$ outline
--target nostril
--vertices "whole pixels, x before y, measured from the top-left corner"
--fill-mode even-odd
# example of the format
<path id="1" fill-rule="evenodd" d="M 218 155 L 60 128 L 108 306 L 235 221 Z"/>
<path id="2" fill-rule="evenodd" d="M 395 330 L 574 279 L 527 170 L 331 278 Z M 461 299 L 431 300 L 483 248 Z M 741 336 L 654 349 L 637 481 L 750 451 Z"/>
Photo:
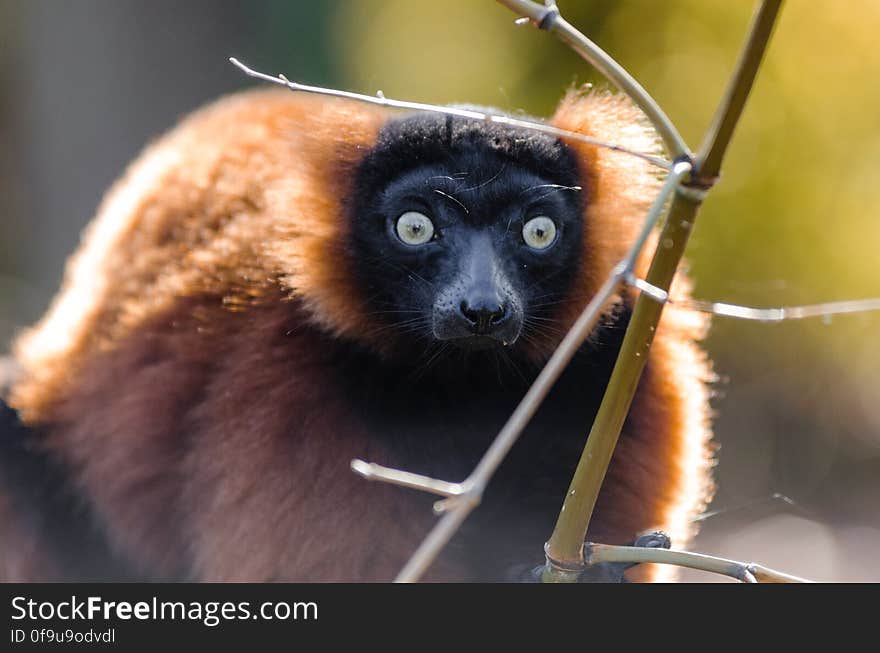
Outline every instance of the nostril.
<path id="1" fill-rule="evenodd" d="M 474 322 L 478 321 L 478 316 L 476 311 L 472 310 L 466 300 L 462 300 L 460 304 L 460 311 L 469 321 Z"/>
<path id="2" fill-rule="evenodd" d="M 462 300 L 460 307 L 461 314 L 468 320 L 473 328 L 475 333 L 482 335 L 486 334 L 495 326 L 505 318 L 507 311 L 506 305 L 498 303 L 483 305 L 471 306 L 466 300 Z"/>

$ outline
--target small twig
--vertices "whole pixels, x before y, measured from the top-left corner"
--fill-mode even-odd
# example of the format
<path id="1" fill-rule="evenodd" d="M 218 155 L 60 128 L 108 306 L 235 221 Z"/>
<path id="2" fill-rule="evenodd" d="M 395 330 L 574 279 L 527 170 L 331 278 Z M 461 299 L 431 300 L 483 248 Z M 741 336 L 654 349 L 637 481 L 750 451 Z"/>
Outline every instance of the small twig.
<path id="1" fill-rule="evenodd" d="M 645 280 L 631 276 L 626 282 L 657 301 L 681 309 L 743 320 L 771 323 L 791 320 L 880 311 L 880 298 L 873 298 L 832 302 L 808 305 L 760 308 L 727 303 L 693 299 L 685 300 L 676 300 L 669 297 L 667 292 L 649 283 Z"/>
<path id="2" fill-rule="evenodd" d="M 632 99 L 642 110 L 648 118 L 665 144 L 673 159 L 690 156 L 690 150 L 672 122 L 648 92 L 626 70 L 586 36 L 563 19 L 554 1 L 547 1 L 543 5 L 529 0 L 496 0 L 501 4 L 509 8 L 517 14 L 528 18 L 538 28 L 551 32 L 570 47 Z"/>
<path id="3" fill-rule="evenodd" d="M 554 136 L 578 141 L 640 158 L 660 168 L 667 170 L 671 168 L 671 163 L 660 157 L 596 140 L 580 133 L 558 128 L 544 123 L 469 109 L 390 99 L 380 93 L 373 96 L 335 89 L 306 85 L 291 81 L 282 75 L 275 77 L 253 70 L 235 58 L 230 57 L 229 61 L 248 76 L 285 87 L 291 91 L 332 96 L 397 109 L 431 112 L 473 120 L 495 123 L 518 128 L 526 129 Z"/>
<path id="4" fill-rule="evenodd" d="M 382 481 L 401 486 L 424 491 L 446 497 L 458 496 L 464 493 L 465 489 L 463 485 L 458 483 L 452 483 L 435 479 L 422 475 L 381 466 L 375 463 L 369 463 L 355 458 L 351 463 L 351 469 L 367 480 L 376 481 Z"/>
<path id="5" fill-rule="evenodd" d="M 788 506 L 801 509 L 799 505 L 789 497 L 781 493 L 774 493 L 769 496 L 762 499 L 753 500 L 738 504 L 704 512 L 693 518 L 692 522 L 700 522 L 723 515 L 727 515 L 753 508 L 759 505 L 774 502 L 780 502 Z"/>
<path id="6" fill-rule="evenodd" d="M 586 566 L 606 562 L 654 563 L 675 565 L 727 576 L 748 583 L 764 582 L 777 583 L 809 583 L 814 582 L 809 580 L 774 570 L 754 563 L 745 563 L 704 554 L 672 549 L 624 546 L 590 543 L 584 545 L 584 558 Z"/>
<path id="7" fill-rule="evenodd" d="M 718 302 L 711 302 L 696 300 L 691 300 L 683 302 L 669 302 L 679 307 L 715 315 L 739 319 L 766 322 L 776 322 L 817 317 L 828 317 L 836 315 L 871 312 L 880 310 L 880 298 L 873 299 L 842 301 L 810 305 L 770 308 L 757 308 Z"/>
<path id="8" fill-rule="evenodd" d="M 765 583 L 813 583 L 813 581 L 782 572 L 768 568 L 762 565 L 755 563 L 749 563 L 747 566 L 748 570 L 754 575 L 758 582 Z"/>
<path id="9" fill-rule="evenodd" d="M 880 310 L 880 298 L 823 303 L 821 304 L 770 308 L 757 308 L 718 302 L 712 302 L 697 300 L 691 300 L 679 302 L 670 299 L 669 304 L 682 308 L 732 318 L 764 322 L 779 322 L 788 320 L 818 317 L 829 317 L 835 315 L 872 312 Z"/>

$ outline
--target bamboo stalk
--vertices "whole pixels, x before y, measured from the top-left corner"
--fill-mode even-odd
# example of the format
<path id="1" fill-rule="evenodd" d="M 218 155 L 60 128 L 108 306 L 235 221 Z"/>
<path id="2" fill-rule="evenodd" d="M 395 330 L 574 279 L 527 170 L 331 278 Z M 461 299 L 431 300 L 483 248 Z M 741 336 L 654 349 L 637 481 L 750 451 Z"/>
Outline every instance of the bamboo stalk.
<path id="1" fill-rule="evenodd" d="M 664 304 L 642 293 L 638 299 L 607 389 L 566 496 L 554 530 L 545 547 L 547 561 L 543 578 L 549 582 L 564 582 L 572 580 L 571 569 L 584 565 L 583 544 L 601 487 L 615 447 L 647 360 L 649 351 Z M 783 0 L 763 0 L 755 13 L 743 50 L 697 159 L 693 176 L 704 186 L 688 187 L 676 194 L 659 241 L 664 244 L 656 251 L 646 281 L 652 286 L 667 293 L 682 256 L 705 193 L 717 177 L 734 129 L 743 110 Z"/>
<path id="2" fill-rule="evenodd" d="M 583 544 L 596 501 L 621 430 L 639 382 L 662 310 L 664 305 L 642 294 L 638 299 L 608 386 L 567 493 L 554 530 L 545 548 L 548 561 L 547 580 L 557 580 L 556 570 L 565 570 L 584 565 Z M 648 282 L 667 291 L 684 250 L 699 205 L 692 200 L 677 193 L 673 200 L 665 226 L 660 236 L 660 242 L 671 245 L 660 248 L 652 263 L 647 278 Z"/>

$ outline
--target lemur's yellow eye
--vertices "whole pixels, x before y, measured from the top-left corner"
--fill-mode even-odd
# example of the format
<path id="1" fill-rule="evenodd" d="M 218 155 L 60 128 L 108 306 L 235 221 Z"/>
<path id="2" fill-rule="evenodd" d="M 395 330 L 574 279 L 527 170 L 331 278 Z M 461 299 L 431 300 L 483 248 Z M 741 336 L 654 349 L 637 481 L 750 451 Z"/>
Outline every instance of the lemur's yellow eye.
<path id="1" fill-rule="evenodd" d="M 556 240 L 557 229 L 555 223 L 549 218 L 545 216 L 538 216 L 525 223 L 522 233 L 524 242 L 533 249 L 538 250 L 544 250 L 550 247 Z"/>
<path id="2" fill-rule="evenodd" d="M 434 226 L 431 220 L 425 215 L 421 213 L 413 211 L 408 211 L 399 216 L 396 223 L 396 233 L 400 240 L 406 244 L 413 246 L 425 244 L 433 238 L 434 232 Z"/>

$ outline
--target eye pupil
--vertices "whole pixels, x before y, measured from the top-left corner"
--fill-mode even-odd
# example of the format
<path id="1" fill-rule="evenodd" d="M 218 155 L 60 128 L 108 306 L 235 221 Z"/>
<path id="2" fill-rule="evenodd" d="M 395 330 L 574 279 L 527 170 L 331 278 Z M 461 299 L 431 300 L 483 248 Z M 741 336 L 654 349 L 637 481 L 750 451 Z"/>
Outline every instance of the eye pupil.
<path id="1" fill-rule="evenodd" d="M 398 238 L 405 244 L 413 246 L 424 244 L 431 240 L 434 235 L 434 226 L 429 217 L 421 213 L 414 211 L 408 211 L 398 217 L 395 228 Z"/>
<path id="2" fill-rule="evenodd" d="M 525 243 L 531 248 L 537 250 L 543 250 L 548 248 L 555 243 L 557 230 L 555 223 L 549 217 L 543 216 L 539 216 L 527 221 L 523 227 L 522 236 Z"/>

